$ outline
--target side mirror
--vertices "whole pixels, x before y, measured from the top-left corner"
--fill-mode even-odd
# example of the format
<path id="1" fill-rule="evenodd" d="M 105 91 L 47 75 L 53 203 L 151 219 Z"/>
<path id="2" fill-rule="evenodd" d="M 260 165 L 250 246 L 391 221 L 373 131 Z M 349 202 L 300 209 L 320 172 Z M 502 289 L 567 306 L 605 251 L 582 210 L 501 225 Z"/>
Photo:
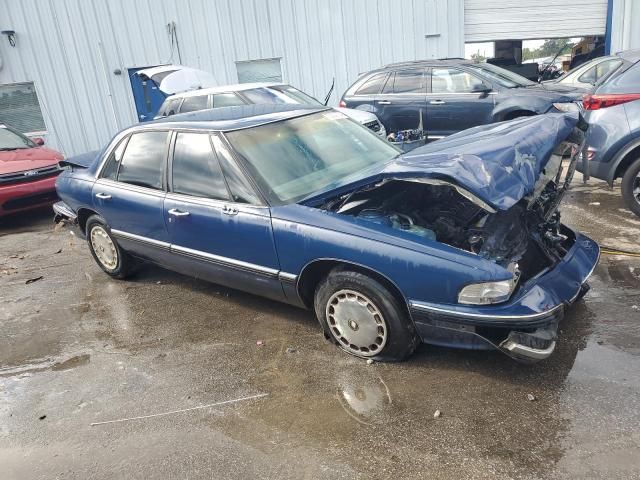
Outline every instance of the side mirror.
<path id="1" fill-rule="evenodd" d="M 38 146 L 43 146 L 45 143 L 44 139 L 40 137 L 35 137 L 31 139 L 33 143 L 34 143 Z"/>
<path id="2" fill-rule="evenodd" d="M 472 90 L 473 93 L 479 93 L 486 94 L 492 91 L 492 88 L 487 85 L 483 83 L 480 83 L 473 85 Z"/>

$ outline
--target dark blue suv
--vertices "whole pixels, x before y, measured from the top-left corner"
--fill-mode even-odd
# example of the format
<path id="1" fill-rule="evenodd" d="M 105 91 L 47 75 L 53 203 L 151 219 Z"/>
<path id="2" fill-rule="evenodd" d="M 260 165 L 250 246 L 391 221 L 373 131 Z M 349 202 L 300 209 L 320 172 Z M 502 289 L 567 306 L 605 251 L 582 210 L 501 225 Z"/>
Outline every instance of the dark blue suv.
<path id="1" fill-rule="evenodd" d="M 362 75 L 343 95 L 339 106 L 369 111 L 377 115 L 389 132 L 408 129 L 415 129 L 422 125 L 430 139 L 440 138 L 474 126 L 549 112 L 564 112 L 577 110 L 584 90 L 555 84 L 547 86 L 534 83 L 521 76 L 491 64 L 459 59 L 448 59 L 400 63 L 388 65 Z"/>

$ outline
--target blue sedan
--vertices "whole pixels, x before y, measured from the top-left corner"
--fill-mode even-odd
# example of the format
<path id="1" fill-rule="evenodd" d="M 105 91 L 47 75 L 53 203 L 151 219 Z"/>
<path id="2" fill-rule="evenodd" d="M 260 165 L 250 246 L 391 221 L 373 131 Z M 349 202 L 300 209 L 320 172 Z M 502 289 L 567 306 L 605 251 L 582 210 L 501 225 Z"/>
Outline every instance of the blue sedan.
<path id="1" fill-rule="evenodd" d="M 130 127 L 116 135 L 103 151 L 64 160 L 65 171 L 57 179 L 56 219 L 79 226 L 98 265 L 110 276 L 125 279 L 142 259 L 170 269 L 302 307 L 314 310 L 327 338 L 352 355 L 380 360 L 401 360 L 411 354 L 420 342 L 476 349 L 497 349 L 522 362 L 546 359 L 555 349 L 558 324 L 566 308 L 588 291 L 586 281 L 600 257 L 597 243 L 561 224 L 558 205 L 569 184 L 583 136 L 577 114 L 551 114 L 475 128 L 405 154 L 337 111 L 325 108 L 250 106 L 203 111 Z M 565 180 L 561 180 L 563 155 L 572 157 Z"/>

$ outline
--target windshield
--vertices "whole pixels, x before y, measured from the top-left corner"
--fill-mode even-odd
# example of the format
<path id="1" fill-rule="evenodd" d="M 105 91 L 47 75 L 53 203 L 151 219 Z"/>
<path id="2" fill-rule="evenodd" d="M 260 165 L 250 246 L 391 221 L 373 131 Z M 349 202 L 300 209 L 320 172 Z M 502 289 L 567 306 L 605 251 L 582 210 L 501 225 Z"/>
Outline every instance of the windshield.
<path id="1" fill-rule="evenodd" d="M 508 88 L 514 88 L 535 85 L 535 83 L 518 74 L 488 63 L 484 63 L 480 64 L 468 64 L 467 66 L 472 69 L 483 75 L 490 80 L 497 83 L 503 87 Z"/>
<path id="2" fill-rule="evenodd" d="M 26 149 L 35 147 L 34 143 L 26 137 L 10 129 L 5 126 L 0 126 L 0 151 L 14 150 L 19 149 Z"/>
<path id="3" fill-rule="evenodd" d="M 362 176 L 364 170 L 387 163 L 399 154 L 399 150 L 373 133 L 337 111 L 325 111 L 314 114 L 227 133 L 228 140 L 244 160 L 259 186 L 272 204 L 293 203 L 314 194 L 357 179 Z"/>
<path id="4" fill-rule="evenodd" d="M 242 91 L 241 93 L 248 98 L 251 103 L 260 104 L 308 104 L 321 106 L 322 104 L 312 97 L 289 85 L 276 85 L 278 86 L 262 87 Z"/>

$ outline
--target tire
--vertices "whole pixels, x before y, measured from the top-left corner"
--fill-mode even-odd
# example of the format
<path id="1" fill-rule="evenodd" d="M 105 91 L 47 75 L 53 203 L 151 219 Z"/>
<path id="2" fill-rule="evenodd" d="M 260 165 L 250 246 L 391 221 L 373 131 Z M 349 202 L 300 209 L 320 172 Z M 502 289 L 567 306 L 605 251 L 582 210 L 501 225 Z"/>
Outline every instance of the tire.
<path id="1" fill-rule="evenodd" d="M 640 159 L 638 159 L 628 167 L 623 177 L 621 185 L 622 196 L 628 208 L 637 215 L 640 216 Z"/>
<path id="2" fill-rule="evenodd" d="M 363 358 L 370 358 L 381 361 L 401 361 L 412 354 L 420 342 L 414 326 L 400 300 L 378 281 L 364 274 L 357 272 L 338 268 L 331 271 L 325 279 L 319 283 L 315 291 L 314 304 L 315 311 L 326 337 L 348 353 Z"/>
<path id="3" fill-rule="evenodd" d="M 102 217 L 97 215 L 93 215 L 87 219 L 86 228 L 86 236 L 90 251 L 94 259 L 103 271 L 112 277 L 119 279 L 123 279 L 127 277 L 132 273 L 134 262 L 132 258 L 124 251 L 120 247 L 112 235 L 109 227 Z"/>

